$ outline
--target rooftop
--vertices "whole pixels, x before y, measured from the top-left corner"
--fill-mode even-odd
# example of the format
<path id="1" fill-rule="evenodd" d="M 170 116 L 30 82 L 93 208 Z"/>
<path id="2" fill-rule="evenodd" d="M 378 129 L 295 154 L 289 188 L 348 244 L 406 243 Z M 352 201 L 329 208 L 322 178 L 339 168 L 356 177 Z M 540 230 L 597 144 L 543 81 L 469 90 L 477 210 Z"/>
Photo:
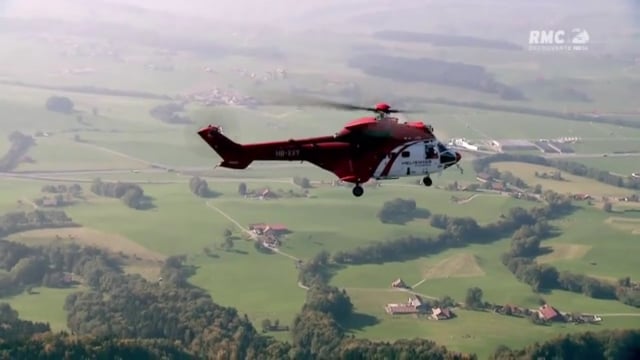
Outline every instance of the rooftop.
<path id="1" fill-rule="evenodd" d="M 559 315 L 559 312 L 551 306 L 547 304 L 541 306 L 539 310 L 541 316 L 545 319 L 551 319 Z"/>
<path id="2" fill-rule="evenodd" d="M 530 147 L 535 146 L 532 142 L 528 140 L 516 139 L 502 139 L 500 140 L 495 140 L 496 143 L 500 146 L 507 146 L 526 147 Z"/>
<path id="3" fill-rule="evenodd" d="M 268 228 L 275 231 L 283 231 L 287 230 L 287 229 L 286 225 L 282 224 L 271 224 L 259 223 L 257 224 L 250 224 L 249 227 L 251 229 L 262 230 L 266 230 L 264 229 Z"/>

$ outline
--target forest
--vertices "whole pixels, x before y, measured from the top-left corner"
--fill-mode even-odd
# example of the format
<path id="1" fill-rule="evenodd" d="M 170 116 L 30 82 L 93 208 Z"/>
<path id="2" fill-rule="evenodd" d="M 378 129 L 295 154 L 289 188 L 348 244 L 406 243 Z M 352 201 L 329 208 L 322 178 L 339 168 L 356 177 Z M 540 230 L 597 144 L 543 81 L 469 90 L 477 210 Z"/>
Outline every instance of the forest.
<path id="1" fill-rule="evenodd" d="M 412 98 L 404 98 L 405 102 L 427 103 L 444 105 L 477 109 L 482 110 L 508 112 L 547 117 L 557 119 L 561 119 L 584 122 L 606 124 L 634 128 L 640 128 L 640 122 L 636 119 L 631 119 L 623 116 L 607 115 L 601 115 L 595 116 L 590 114 L 571 112 L 564 112 L 523 106 L 521 105 L 508 105 L 485 103 L 477 101 L 472 101 L 456 100 L 444 98 L 424 97 L 416 97 Z"/>
<path id="2" fill-rule="evenodd" d="M 149 112 L 151 116 L 163 122 L 171 124 L 190 124 L 194 122 L 187 116 L 180 113 L 185 112 L 184 105 L 179 103 L 168 103 L 166 104 L 158 105 L 152 108 Z"/>
<path id="3" fill-rule="evenodd" d="M 44 246 L 30 247 L 3 240 L 0 244 L 0 265 L 11 281 L 2 287 L 19 291 L 26 284 L 55 287 L 76 287 L 79 280 L 84 287 L 67 297 L 63 308 L 67 311 L 70 333 L 52 333 L 47 324 L 20 320 L 17 313 L 6 304 L 0 306 L 1 338 L 0 359 L 28 358 L 37 359 L 119 356 L 123 358 L 182 359 L 208 358 L 213 359 L 414 359 L 419 358 L 442 359 L 476 359 L 476 355 L 453 352 L 427 339 L 398 340 L 392 343 L 370 341 L 351 337 L 342 324 L 354 314 L 351 300 L 345 291 L 329 285 L 331 266 L 330 255 L 324 252 L 300 265 L 300 278 L 310 287 L 304 305 L 291 326 L 291 342 L 279 341 L 256 330 L 245 314 L 240 314 L 234 309 L 216 304 L 207 292 L 190 284 L 187 279 L 196 271 L 183 256 L 168 257 L 161 270 L 161 280 L 151 283 L 138 275 L 124 274 L 121 266 L 127 255 L 108 253 L 101 249 L 57 242 Z M 509 358 L 510 354 L 563 354 L 568 351 L 579 353 L 595 349 L 605 354 L 638 355 L 638 345 L 629 340 L 616 343 L 607 342 L 612 336 L 631 340 L 637 338 L 639 332 L 627 331 L 611 335 L 607 333 L 593 335 L 595 340 L 586 345 L 576 336 L 519 350 L 499 348 L 495 358 Z M 1 219 L 3 235 L 23 229 L 72 223 L 62 210 L 48 212 L 16 213 L 5 214 Z M 518 219 L 526 214 L 511 214 Z M 562 347 L 553 344 L 562 340 Z"/>
<path id="4" fill-rule="evenodd" d="M 91 192 L 99 196 L 121 199 L 124 204 L 132 209 L 143 210 L 150 209 L 154 207 L 151 197 L 145 195 L 142 187 L 137 184 L 122 182 L 104 182 L 98 178 L 93 181 L 90 188 Z"/>
<path id="5" fill-rule="evenodd" d="M 9 135 L 10 147 L 6 154 L 0 158 L 0 172 L 8 172 L 14 170 L 18 166 L 29 149 L 35 145 L 35 140 L 30 135 L 26 135 L 18 131 L 14 131 Z"/>
<path id="6" fill-rule="evenodd" d="M 439 84 L 499 95 L 504 100 L 525 100 L 525 96 L 520 90 L 499 82 L 482 66 L 427 58 L 415 58 L 400 57 L 381 54 L 367 54 L 355 55 L 348 60 L 348 66 L 359 69 L 369 75 L 407 82 L 423 82 Z"/>
<path id="7" fill-rule="evenodd" d="M 493 49 L 508 50 L 524 50 L 521 46 L 506 41 L 478 38 L 479 37 L 433 33 L 426 33 L 403 31 L 386 30 L 373 33 L 373 37 L 378 39 L 385 40 L 408 42 L 417 42 L 428 43 L 435 46 L 456 47 L 469 47 Z"/>

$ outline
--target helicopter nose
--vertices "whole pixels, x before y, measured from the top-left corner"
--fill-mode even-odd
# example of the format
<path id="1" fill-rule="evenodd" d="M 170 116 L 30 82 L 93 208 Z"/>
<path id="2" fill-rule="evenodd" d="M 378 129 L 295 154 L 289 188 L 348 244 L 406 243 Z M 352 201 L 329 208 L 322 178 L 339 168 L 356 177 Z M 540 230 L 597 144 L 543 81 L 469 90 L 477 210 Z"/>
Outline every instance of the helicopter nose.
<path id="1" fill-rule="evenodd" d="M 460 153 L 459 152 L 455 152 L 456 159 L 456 163 L 460 162 L 460 161 L 462 157 Z"/>

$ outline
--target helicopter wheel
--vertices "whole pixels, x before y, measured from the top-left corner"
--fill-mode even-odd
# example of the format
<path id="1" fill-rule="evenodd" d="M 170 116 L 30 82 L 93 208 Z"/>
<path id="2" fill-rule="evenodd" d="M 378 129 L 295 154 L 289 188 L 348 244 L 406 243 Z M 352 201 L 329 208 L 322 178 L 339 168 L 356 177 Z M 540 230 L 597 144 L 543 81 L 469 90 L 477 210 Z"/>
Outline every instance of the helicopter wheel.
<path id="1" fill-rule="evenodd" d="M 425 186 L 430 187 L 432 184 L 432 180 L 429 176 L 425 176 L 423 179 L 423 183 Z"/>
<path id="2" fill-rule="evenodd" d="M 359 197 L 363 195 L 364 191 L 363 187 L 361 185 L 357 184 L 356 185 L 352 190 L 352 192 L 355 197 Z"/>

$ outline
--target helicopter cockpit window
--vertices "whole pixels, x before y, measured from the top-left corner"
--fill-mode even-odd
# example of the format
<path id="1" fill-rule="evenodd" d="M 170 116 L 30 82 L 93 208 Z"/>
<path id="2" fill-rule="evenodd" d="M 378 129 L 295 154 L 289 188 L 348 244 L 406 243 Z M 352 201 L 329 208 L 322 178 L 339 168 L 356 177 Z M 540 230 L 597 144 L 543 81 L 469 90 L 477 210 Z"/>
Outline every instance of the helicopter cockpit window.
<path id="1" fill-rule="evenodd" d="M 425 146 L 425 155 L 426 159 L 436 159 L 438 156 L 435 146 L 431 144 Z"/>
<path id="2" fill-rule="evenodd" d="M 442 154 L 442 152 L 446 152 L 448 149 L 440 142 L 438 142 L 437 147 L 438 145 L 438 149 Z"/>

